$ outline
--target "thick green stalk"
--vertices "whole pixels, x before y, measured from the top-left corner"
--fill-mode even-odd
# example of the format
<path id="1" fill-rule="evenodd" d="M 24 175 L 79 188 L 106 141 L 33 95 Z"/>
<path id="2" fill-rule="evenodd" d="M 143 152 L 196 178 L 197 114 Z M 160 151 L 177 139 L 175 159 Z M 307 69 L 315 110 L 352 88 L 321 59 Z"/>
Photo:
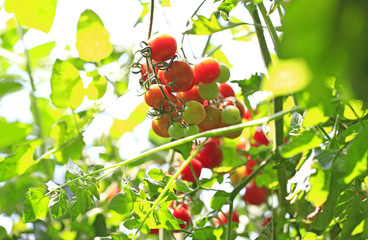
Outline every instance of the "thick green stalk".
<path id="1" fill-rule="evenodd" d="M 280 41 L 275 28 L 271 20 L 263 3 L 264 2 L 257 4 L 258 7 L 262 15 L 267 27 L 269 33 L 271 37 L 274 44 L 276 54 L 277 52 L 278 54 L 278 50 L 280 43 Z"/>

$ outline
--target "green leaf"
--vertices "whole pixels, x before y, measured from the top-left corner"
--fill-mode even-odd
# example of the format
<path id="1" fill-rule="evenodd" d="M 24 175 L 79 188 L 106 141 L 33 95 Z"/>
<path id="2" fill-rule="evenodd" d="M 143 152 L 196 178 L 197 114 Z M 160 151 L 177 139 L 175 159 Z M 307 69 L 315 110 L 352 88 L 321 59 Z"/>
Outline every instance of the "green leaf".
<path id="1" fill-rule="evenodd" d="M 122 215 L 128 215 L 132 211 L 137 198 L 137 196 L 130 190 L 125 188 L 124 191 L 124 192 L 116 194 L 114 198 L 113 197 L 108 207 L 108 209 L 112 210 Z"/>
<path id="2" fill-rule="evenodd" d="M 0 118 L 0 131 L 3 137 L 0 138 L 0 148 L 4 148 L 9 147 L 15 144 L 19 143 L 24 140 L 27 135 L 31 133 L 32 129 L 31 125 L 18 122 L 16 122 L 8 123 L 5 118 Z"/>
<path id="3" fill-rule="evenodd" d="M 352 99 L 348 101 L 348 103 L 344 105 L 344 110 L 343 114 L 344 118 L 351 120 L 354 120 L 362 118 L 368 113 L 368 109 L 363 108 L 363 102 L 362 100 Z"/>
<path id="4" fill-rule="evenodd" d="M 354 179 L 362 174 L 367 172 L 368 164 L 368 129 L 366 126 L 356 137 L 351 143 L 348 149 L 346 159 L 348 159 L 345 164 L 345 171 L 347 174 L 344 179 L 344 182 L 347 184 L 351 182 Z"/>
<path id="5" fill-rule="evenodd" d="M 30 63 L 32 67 L 40 67 L 40 65 L 39 63 L 43 57 L 44 58 L 49 57 L 51 50 L 55 47 L 56 43 L 54 42 L 49 42 L 37 46 L 30 49 L 28 52 L 30 60 Z"/>
<path id="6" fill-rule="evenodd" d="M 194 229 L 193 238 L 193 239 L 200 240 L 219 240 L 221 236 L 223 233 L 223 228 L 215 228 L 211 226 L 207 226 L 203 228 L 198 228 Z"/>
<path id="7" fill-rule="evenodd" d="M 137 106 L 135 110 L 131 113 L 128 119 L 124 120 L 118 119 L 114 119 L 114 121 L 110 129 L 110 135 L 114 138 L 118 139 L 119 138 L 126 132 L 131 131 L 140 123 L 146 118 L 146 114 L 149 108 L 149 106 L 144 102 L 143 102 Z"/>
<path id="8" fill-rule="evenodd" d="M 0 100 L 5 96 L 9 94 L 23 89 L 23 85 L 20 83 L 12 79 L 9 79 L 8 76 L 1 76 L 0 79 Z"/>
<path id="9" fill-rule="evenodd" d="M 86 90 L 87 95 L 90 100 L 97 100 L 103 97 L 106 91 L 107 87 L 107 81 L 105 77 L 101 76 L 99 76 L 91 82 L 88 86 Z"/>
<path id="10" fill-rule="evenodd" d="M 201 15 L 197 15 L 197 20 L 192 19 L 192 28 L 186 31 L 185 30 L 185 34 L 204 35 L 210 35 L 216 32 L 217 32 L 221 31 L 225 29 L 223 26 L 221 26 L 216 16 L 215 15 L 211 15 L 210 20 L 205 17 Z"/>
<path id="11" fill-rule="evenodd" d="M 91 10 L 87 9 L 82 13 L 78 22 L 77 31 L 77 41 L 76 46 L 79 53 L 80 58 L 87 61 L 100 61 L 110 55 L 113 49 L 113 47 L 109 40 L 109 34 L 105 27 L 104 27 L 103 23 L 97 14 Z"/>
<path id="12" fill-rule="evenodd" d="M 329 170 L 324 170 L 318 162 L 315 162 L 311 167 L 317 171 L 311 175 L 309 179 L 309 180 L 311 187 L 307 195 L 307 200 L 311 202 L 315 207 L 319 207 L 323 205 L 327 199 L 329 194 L 330 186 L 330 181 L 331 171 Z"/>
<path id="13" fill-rule="evenodd" d="M 64 190 L 62 190 L 57 194 L 57 198 L 52 198 L 51 210 L 51 214 L 54 219 L 55 219 L 63 215 L 67 209 L 67 202 L 68 196 L 66 195 Z"/>
<path id="14" fill-rule="evenodd" d="M 302 240 L 318 240 L 318 235 L 312 232 L 308 232 L 304 234 L 302 238 Z"/>
<path id="15" fill-rule="evenodd" d="M 241 165 L 245 163 L 245 161 L 237 154 L 235 146 L 225 144 L 221 148 L 223 156 L 223 160 L 221 164 L 217 169 L 217 171 L 222 172 L 227 172 L 231 170 L 235 167 Z"/>
<path id="16" fill-rule="evenodd" d="M 134 25 L 135 28 L 139 23 L 142 23 L 144 18 L 150 11 L 150 3 L 144 2 L 140 2 L 140 3 L 143 8 L 139 17 Z"/>
<path id="17" fill-rule="evenodd" d="M 50 31 L 54 18 L 56 10 L 57 0 L 36 0 L 32 1 L 24 0 L 5 0 L 5 8 L 7 12 L 14 13 L 21 25 L 37 29 L 47 33 Z"/>
<path id="18" fill-rule="evenodd" d="M 32 222 L 40 218 L 45 218 L 47 213 L 49 210 L 48 204 L 49 204 L 50 197 L 46 196 L 45 195 L 45 190 L 42 188 L 30 188 L 28 192 L 26 194 L 26 198 L 23 207 L 23 216 L 22 218 L 23 222 Z"/>
<path id="19" fill-rule="evenodd" d="M 33 156 L 34 150 L 31 146 L 27 145 L 21 145 L 16 148 L 16 153 L 7 157 L 1 161 L 0 162 L 0 182 L 6 181 L 17 176 L 19 176 L 26 172 L 29 167 L 31 167 L 34 163 Z"/>
<path id="20" fill-rule="evenodd" d="M 311 74 L 308 66 L 306 62 L 302 59 L 290 59 L 286 60 L 279 60 L 279 62 L 269 68 L 269 78 L 263 78 L 261 90 L 266 90 L 272 92 L 274 96 L 281 96 L 286 95 L 303 90 L 310 83 L 311 79 Z"/>
<path id="21" fill-rule="evenodd" d="M 229 16 L 229 14 L 233 9 L 234 8 L 235 8 L 239 1 L 240 0 L 224 0 L 218 8 L 218 10 L 223 11 L 226 15 L 225 21 L 226 20 L 227 20 Z"/>
<path id="22" fill-rule="evenodd" d="M 186 142 L 188 143 L 184 143 L 174 147 L 172 149 L 180 153 L 184 159 L 187 159 L 190 155 L 192 148 L 192 144 L 193 146 L 192 142 Z"/>
<path id="23" fill-rule="evenodd" d="M 84 89 L 82 79 L 80 78 L 78 70 L 70 63 L 57 59 L 54 64 L 51 79 L 51 90 L 52 92 L 50 96 L 53 104 L 58 108 L 64 108 L 69 107 L 75 109 L 82 103 L 84 96 Z"/>
<path id="24" fill-rule="evenodd" d="M 178 180 L 175 180 L 174 185 L 174 189 L 175 189 L 180 192 L 188 193 L 194 190 L 190 188 L 187 184 L 182 181 Z"/>
<path id="25" fill-rule="evenodd" d="M 160 206 L 160 208 L 157 212 L 157 219 L 160 224 L 158 224 L 157 228 L 163 228 L 171 230 L 176 229 L 180 229 L 180 227 L 177 220 L 172 214 L 167 206 Z M 151 228 L 155 226 L 149 226 Z"/>
<path id="26" fill-rule="evenodd" d="M 212 198 L 210 204 L 211 208 L 218 211 L 221 210 L 222 206 L 228 201 L 229 197 L 229 193 L 226 192 L 221 190 L 218 190 Z"/>
<path id="27" fill-rule="evenodd" d="M 152 169 L 148 172 L 148 175 L 153 179 L 157 181 L 162 181 L 164 180 L 164 176 L 165 176 L 162 170 L 163 169 L 154 168 Z"/>
<path id="28" fill-rule="evenodd" d="M 281 145 L 279 148 L 281 155 L 285 158 L 289 158 L 303 152 L 317 147 L 323 142 L 323 138 L 313 131 L 306 131 L 301 134 L 291 139 L 290 143 Z"/>
<path id="29" fill-rule="evenodd" d="M 341 138 L 345 141 L 343 142 L 348 142 L 354 139 L 359 132 L 362 127 L 362 122 L 364 125 L 368 124 L 368 120 L 364 120 L 366 121 L 359 122 L 355 124 L 352 125 L 348 128 L 342 133 Z"/>
<path id="30" fill-rule="evenodd" d="M 67 171 L 73 175 L 79 177 L 84 175 L 84 173 L 81 168 L 70 159 L 68 161 L 67 167 Z"/>
<path id="31" fill-rule="evenodd" d="M 329 118 L 329 116 L 326 116 L 323 110 L 322 106 L 314 106 L 316 107 L 312 107 L 306 110 L 305 115 L 304 113 L 303 127 L 310 127 L 315 126 L 322 123 L 326 122 Z"/>

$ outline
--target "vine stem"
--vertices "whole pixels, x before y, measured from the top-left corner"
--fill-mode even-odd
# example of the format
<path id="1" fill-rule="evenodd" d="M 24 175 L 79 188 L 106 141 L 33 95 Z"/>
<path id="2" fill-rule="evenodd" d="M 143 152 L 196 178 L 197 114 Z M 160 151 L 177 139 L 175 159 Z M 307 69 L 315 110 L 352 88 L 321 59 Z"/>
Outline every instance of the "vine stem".
<path id="1" fill-rule="evenodd" d="M 152 31 L 153 22 L 154 10 L 154 0 L 151 0 L 150 13 L 150 20 L 149 25 L 148 38 L 146 39 L 150 39 Z"/>
<path id="2" fill-rule="evenodd" d="M 273 42 L 275 49 L 276 53 L 278 53 L 279 45 L 280 45 L 280 41 L 275 28 L 272 23 L 272 22 L 262 1 L 261 3 L 257 4 L 258 7 L 261 13 L 266 24 L 266 26 Z"/>
<path id="3" fill-rule="evenodd" d="M 110 169 L 116 168 L 116 170 L 123 166 L 127 165 L 142 158 L 163 150 L 169 149 L 174 147 L 194 140 L 198 138 L 205 137 L 212 137 L 222 135 L 224 134 L 241 130 L 247 127 L 257 126 L 279 118 L 287 114 L 298 111 L 302 109 L 299 107 L 295 107 L 283 112 L 276 113 L 271 116 L 262 118 L 255 120 L 226 127 L 212 130 L 204 132 L 194 135 L 178 140 L 168 143 L 147 151 L 131 159 L 103 168 L 76 178 L 55 188 L 47 193 L 45 195 L 50 195 L 51 193 L 83 178 L 94 175 L 98 173 L 103 172 Z"/>
<path id="4" fill-rule="evenodd" d="M 182 165 L 173 176 L 169 181 L 168 183 L 162 191 L 159 196 L 154 203 L 148 212 L 145 216 L 143 220 L 139 226 L 136 232 L 133 237 L 133 240 L 136 239 L 138 233 L 141 228 L 151 212 L 156 208 L 161 200 L 162 200 L 164 196 L 171 186 L 176 179 L 183 170 L 191 161 L 199 151 L 204 145 L 206 141 L 205 141 L 201 143 L 197 149 L 195 149 Z"/>
<path id="5" fill-rule="evenodd" d="M 287 184 L 287 177 L 285 168 L 283 167 L 277 169 L 278 180 L 279 184 L 278 195 L 279 202 L 278 213 L 278 218 L 281 223 L 284 222 L 286 211 L 287 213 L 287 200 L 286 202 L 287 190 L 286 186 Z M 272 63 L 271 56 L 269 52 L 268 48 L 263 31 L 263 29 L 256 25 L 255 26 L 256 32 L 262 54 L 266 67 L 269 67 Z M 284 124 L 282 118 L 275 120 L 275 135 L 274 137 L 275 141 L 274 148 L 276 155 L 276 159 L 281 162 L 282 158 L 277 150 L 278 146 L 282 145 L 284 141 L 284 137 L 283 128 Z M 259 4 L 257 5 L 260 10 L 263 16 L 267 26 L 269 32 L 274 42 L 276 51 L 277 51 L 279 42 L 275 29 L 269 17 L 268 16 L 263 4 Z M 273 98 L 274 112 L 283 112 L 283 96 Z M 257 9 L 255 9 L 252 11 L 248 8 L 256 24 L 261 24 Z M 276 234 L 273 234 L 273 238 L 276 239 Z"/>

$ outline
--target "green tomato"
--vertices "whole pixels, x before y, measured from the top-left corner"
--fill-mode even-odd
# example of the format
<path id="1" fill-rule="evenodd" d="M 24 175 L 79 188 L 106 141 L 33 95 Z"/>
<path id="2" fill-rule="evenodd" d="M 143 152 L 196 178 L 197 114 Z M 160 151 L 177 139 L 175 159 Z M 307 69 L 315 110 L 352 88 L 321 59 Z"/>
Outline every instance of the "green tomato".
<path id="1" fill-rule="evenodd" d="M 197 124 L 201 122 L 205 119 L 206 115 L 206 113 L 205 109 L 202 104 L 196 101 L 190 101 L 188 102 L 187 102 L 184 108 L 184 110 L 182 114 L 183 119 L 189 124 L 193 124 L 193 125 Z"/>
<path id="2" fill-rule="evenodd" d="M 228 81 L 230 78 L 230 70 L 228 66 L 222 63 L 220 63 L 220 67 L 221 71 L 219 77 L 215 80 L 220 83 L 224 83 Z"/>
<path id="3" fill-rule="evenodd" d="M 231 125 L 231 124 L 235 124 L 240 122 L 241 120 L 240 112 L 238 108 L 232 105 L 228 106 L 226 106 L 223 110 L 221 114 L 221 117 L 224 122 Z"/>
<path id="4" fill-rule="evenodd" d="M 185 128 L 182 127 L 180 123 L 176 122 L 174 123 L 173 124 L 169 126 L 168 130 L 169 136 L 175 139 L 179 139 L 184 137 Z"/>
<path id="5" fill-rule="evenodd" d="M 213 82 L 208 84 L 200 83 L 199 82 L 198 88 L 198 92 L 201 98 L 205 100 L 209 100 L 214 99 L 218 96 L 219 92 L 219 88 L 216 82 Z"/>
<path id="6" fill-rule="evenodd" d="M 191 125 L 187 126 L 184 130 L 184 137 L 186 137 L 200 133 L 199 132 L 199 128 L 195 125 Z"/>

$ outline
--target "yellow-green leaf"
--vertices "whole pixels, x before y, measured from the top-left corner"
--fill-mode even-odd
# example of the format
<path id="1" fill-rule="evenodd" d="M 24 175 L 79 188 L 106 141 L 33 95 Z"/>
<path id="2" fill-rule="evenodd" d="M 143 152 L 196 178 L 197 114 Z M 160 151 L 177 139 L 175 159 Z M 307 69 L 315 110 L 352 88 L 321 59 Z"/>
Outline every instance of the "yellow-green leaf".
<path id="1" fill-rule="evenodd" d="M 47 33 L 50 31 L 54 18 L 57 4 L 57 0 L 5 0 L 5 8 L 7 12 L 14 13 L 18 20 L 19 20 L 20 24 L 28 27 L 37 29 Z"/>
<path id="2" fill-rule="evenodd" d="M 64 108 L 69 107 L 75 109 L 82 103 L 84 96 L 84 89 L 82 79 L 80 78 L 78 70 L 70 63 L 57 59 L 54 64 L 53 69 L 51 80 L 51 90 L 52 92 L 50 96 L 53 104 L 58 108 Z"/>
<path id="3" fill-rule="evenodd" d="M 110 129 L 110 135 L 114 138 L 120 138 L 125 132 L 132 131 L 134 128 L 136 126 L 144 120 L 146 116 L 146 114 L 149 108 L 147 104 L 143 101 L 130 115 L 128 119 L 123 120 L 119 119 L 114 119 L 114 122 Z"/>
<path id="4" fill-rule="evenodd" d="M 81 15 L 78 23 L 77 30 L 77 41 L 76 46 L 78 50 L 80 58 L 87 61 L 99 61 L 107 57 L 112 53 L 113 47 L 109 40 L 110 37 L 108 32 L 104 26 L 103 23 L 97 14 L 91 10 L 87 9 Z"/>
<path id="5" fill-rule="evenodd" d="M 363 101 L 361 100 L 355 99 L 351 99 L 353 100 L 349 100 L 348 104 L 344 105 L 344 111 L 343 116 L 347 119 L 351 120 L 355 120 L 361 118 L 362 118 L 368 113 L 368 109 L 364 108 L 363 105 Z"/>
<path id="6" fill-rule="evenodd" d="M 291 93 L 300 91 L 307 87 L 311 80 L 311 74 L 309 68 L 307 64 L 304 60 L 298 59 L 290 59 L 288 60 L 281 60 L 269 69 L 269 79 L 264 78 L 262 82 L 262 89 L 268 91 L 273 92 L 274 96 L 280 96 L 287 95 Z"/>
<path id="7" fill-rule="evenodd" d="M 107 81 L 105 77 L 101 76 L 100 76 L 96 78 L 98 79 L 93 79 L 93 80 L 89 85 L 86 90 L 87 95 L 90 100 L 97 100 L 104 96 L 107 86 Z"/>
<path id="8" fill-rule="evenodd" d="M 309 127 L 313 126 L 326 122 L 329 118 L 329 117 L 325 115 L 322 109 L 322 105 L 321 107 L 317 106 L 313 107 L 312 107 L 307 110 L 303 120 L 303 127 Z"/>

